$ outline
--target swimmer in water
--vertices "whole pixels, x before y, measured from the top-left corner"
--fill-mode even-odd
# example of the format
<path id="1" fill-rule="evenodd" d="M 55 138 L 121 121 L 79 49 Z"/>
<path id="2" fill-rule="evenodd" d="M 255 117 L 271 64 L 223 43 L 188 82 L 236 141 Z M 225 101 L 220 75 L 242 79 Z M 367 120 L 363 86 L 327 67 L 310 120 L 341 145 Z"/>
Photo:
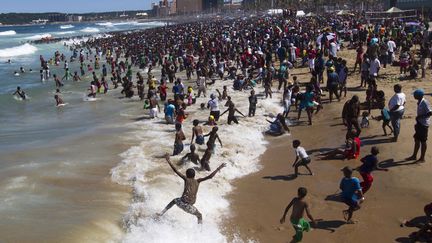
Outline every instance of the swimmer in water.
<path id="1" fill-rule="evenodd" d="M 213 150 L 213 152 L 216 146 L 216 139 L 218 140 L 222 148 L 223 146 L 222 142 L 221 140 L 217 133 L 218 129 L 218 127 L 214 126 L 216 127 L 213 127 L 211 132 L 203 136 L 205 137 L 209 136 L 209 138 L 207 144 L 208 145 L 210 145 Z"/>
<path id="2" fill-rule="evenodd" d="M 21 89 L 19 85 L 16 90 L 12 95 L 15 95 L 23 100 L 27 99 L 26 98 L 26 95 L 24 91 L 22 90 Z"/>
<path id="3" fill-rule="evenodd" d="M 219 116 L 223 116 L 227 111 L 228 113 L 228 123 L 230 126 L 232 122 L 236 123 L 237 124 L 239 123 L 237 117 L 235 116 L 235 112 L 239 113 L 240 114 L 244 117 L 246 116 L 237 109 L 235 107 L 234 103 L 231 102 L 229 105 L 229 106 L 230 107 Z"/>
<path id="4" fill-rule="evenodd" d="M 57 76 L 55 73 L 53 76 L 56 86 L 56 87 L 60 87 L 64 86 L 64 85 Z"/>
<path id="5" fill-rule="evenodd" d="M 175 126 L 176 130 L 174 146 L 173 156 L 180 154 L 182 152 L 184 147 L 183 142 L 186 138 L 182 129 L 182 124 L 180 123 L 176 123 Z"/>
<path id="6" fill-rule="evenodd" d="M 54 95 L 55 100 L 56 102 L 56 106 L 59 106 L 64 104 L 63 100 L 58 96 L 60 95 Z"/>
<path id="7" fill-rule="evenodd" d="M 20 67 L 20 71 L 21 73 L 25 73 L 25 71 L 23 67 Z"/>
<path id="8" fill-rule="evenodd" d="M 198 224 L 202 224 L 202 215 L 194 205 L 195 204 L 198 191 L 200 183 L 213 178 L 220 170 L 226 166 L 225 162 L 218 167 L 218 168 L 209 175 L 203 178 L 195 179 L 195 170 L 191 168 L 187 170 L 185 175 L 178 171 L 171 162 L 169 154 L 166 154 L 166 159 L 169 165 L 172 169 L 178 176 L 184 180 L 184 190 L 182 196 L 179 198 L 174 199 L 165 207 L 161 213 L 157 214 L 159 217 L 165 214 L 172 206 L 176 205 L 183 210 L 188 213 L 196 216 L 198 220 Z"/>
<path id="9" fill-rule="evenodd" d="M 192 129 L 192 133 L 191 144 L 193 143 L 194 137 L 196 137 L 195 142 L 196 143 L 200 145 L 203 145 L 204 143 L 204 137 L 202 128 L 199 124 L 199 120 L 195 119 L 193 122 L 193 126 L 194 126 Z"/>
<path id="10" fill-rule="evenodd" d="M 194 144 L 191 144 L 190 147 L 190 153 L 188 153 L 183 157 L 181 159 L 179 165 L 185 164 L 188 161 L 190 161 L 197 165 L 200 160 L 199 155 L 195 152 L 196 150 L 196 148 Z"/>
<path id="11" fill-rule="evenodd" d="M 79 76 L 77 71 L 74 72 L 73 81 L 77 82 L 80 81 L 81 81 L 81 80 L 80 76 Z"/>
<path id="12" fill-rule="evenodd" d="M 88 97 L 96 98 L 96 95 L 97 87 L 94 81 L 92 81 L 89 89 L 87 89 L 91 92 L 88 95 Z"/>

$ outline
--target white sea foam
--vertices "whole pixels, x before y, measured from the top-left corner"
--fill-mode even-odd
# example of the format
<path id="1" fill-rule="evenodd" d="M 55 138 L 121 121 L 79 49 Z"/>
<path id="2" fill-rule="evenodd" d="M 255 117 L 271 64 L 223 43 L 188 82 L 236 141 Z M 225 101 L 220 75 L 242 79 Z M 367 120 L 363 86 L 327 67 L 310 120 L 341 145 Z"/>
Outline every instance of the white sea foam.
<path id="1" fill-rule="evenodd" d="M 43 38 L 48 38 L 52 37 L 52 35 L 48 33 L 44 33 L 46 34 L 39 34 L 27 37 L 24 39 L 31 40 L 39 40 Z"/>
<path id="2" fill-rule="evenodd" d="M 10 36 L 18 34 L 15 32 L 17 31 L 12 30 L 8 30 L 10 31 L 6 31 L 0 32 L 0 36 Z"/>
<path id="3" fill-rule="evenodd" d="M 62 25 L 61 24 L 60 29 L 70 29 L 76 27 L 72 25 Z"/>
<path id="4" fill-rule="evenodd" d="M 213 170 L 221 163 L 227 163 L 227 168 L 223 169 L 215 178 L 201 184 L 195 206 L 203 213 L 204 225 L 197 225 L 196 218 L 184 212 L 175 206 L 157 221 L 153 216 L 161 211 L 171 200 L 180 196 L 183 188 L 183 182 L 170 169 L 164 160 L 159 158 L 166 152 L 172 153 L 174 137 L 174 126 L 166 125 L 159 120 L 146 120 L 131 124 L 135 130 L 127 137 L 136 141 L 143 141 L 138 145 L 132 147 L 120 155 L 123 159 L 119 165 L 111 170 L 112 180 L 120 184 L 133 186 L 134 198 L 124 219 L 127 232 L 123 242 L 140 242 L 144 239 L 148 242 L 207 242 L 227 242 L 228 238 L 223 233 L 222 227 L 224 218 L 230 217 L 229 201 L 225 198 L 232 190 L 232 180 L 260 170 L 259 157 L 266 150 L 266 143 L 263 133 L 268 127 L 264 114 L 282 112 L 281 106 L 274 100 L 259 100 L 257 108 L 257 116 L 253 118 L 239 118 L 240 125 L 226 125 L 226 116 L 221 118 L 218 132 L 224 144 L 223 148 L 217 145 L 216 153 L 212 156 L 210 165 Z M 187 137 L 186 141 L 190 141 L 192 119 L 205 119 L 208 115 L 208 110 L 202 111 L 195 106 L 187 109 L 190 115 L 183 127 Z M 246 114 L 248 109 L 248 91 L 236 92 L 233 99 L 238 109 Z M 190 164 L 179 168 L 183 172 L 194 164 Z M 197 172 L 197 177 L 202 177 L 208 174 L 207 172 Z M 173 163 L 177 163 L 181 156 L 172 157 Z M 208 101 L 204 98 L 198 98 L 197 104 Z M 189 142 L 186 142 L 183 154 L 188 151 Z M 202 155 L 204 147 L 200 146 L 198 152 Z M 223 83 L 218 83 L 219 90 Z M 210 127 L 203 128 L 208 132 Z"/>
<path id="5" fill-rule="evenodd" d="M 133 25 L 138 26 L 163 26 L 167 23 L 164 22 L 156 21 L 153 21 L 149 22 L 134 22 Z"/>
<path id="6" fill-rule="evenodd" d="M 61 32 L 57 32 L 54 34 L 59 35 L 64 35 L 73 34 L 77 32 L 75 31 L 65 31 Z"/>
<path id="7" fill-rule="evenodd" d="M 109 26 L 114 26 L 112 22 L 105 22 L 101 23 L 96 23 L 96 25 L 100 26 L 111 27 Z"/>
<path id="8" fill-rule="evenodd" d="M 36 52 L 37 50 L 38 49 L 34 46 L 27 43 L 22 45 L 14 47 L 2 49 L 0 49 L 0 57 L 12 57 L 26 55 L 32 54 Z"/>
<path id="9" fill-rule="evenodd" d="M 92 27 L 87 27 L 83 29 L 81 29 L 81 32 L 90 33 L 95 33 L 100 32 L 100 29 Z"/>

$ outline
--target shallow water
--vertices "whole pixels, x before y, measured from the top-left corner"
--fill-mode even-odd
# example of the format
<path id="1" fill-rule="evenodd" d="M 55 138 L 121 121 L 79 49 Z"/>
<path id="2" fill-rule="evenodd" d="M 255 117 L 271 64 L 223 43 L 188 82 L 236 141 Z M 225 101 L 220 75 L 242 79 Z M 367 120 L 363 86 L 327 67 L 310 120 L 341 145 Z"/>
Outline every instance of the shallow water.
<path id="1" fill-rule="evenodd" d="M 123 233 L 122 216 L 127 209 L 131 195 L 128 187 L 120 186 L 112 181 L 109 173 L 111 168 L 121 161 L 119 154 L 136 143 L 122 136 L 131 129 L 123 125 L 131 122 L 131 118 L 124 114 L 133 114 L 137 116 L 142 113 L 141 106 L 135 101 L 120 99 L 119 89 L 111 91 L 106 95 L 101 95 L 99 100 L 94 102 L 84 102 L 83 98 L 87 92 L 89 76 L 85 77 L 82 82 L 65 81 L 61 96 L 68 105 L 56 108 L 54 99 L 55 85 L 52 79 L 42 83 L 39 76 L 39 55 L 43 55 L 47 60 L 57 50 L 70 57 L 69 50 L 61 44 L 33 45 L 24 42 L 49 34 L 54 37 L 73 35 L 87 28 L 98 28 L 100 34 L 106 31 L 146 28 L 163 24 L 143 25 L 139 26 L 132 22 L 113 27 L 102 27 L 95 24 L 75 24 L 67 27 L 68 33 L 59 25 L 10 27 L 0 27 L 0 106 L 0 156 L 3 160 L 0 164 L 0 241 L 13 242 L 102 242 L 120 240 Z M 28 94 L 29 100 L 22 101 L 11 95 L 18 85 Z M 50 67 L 52 74 L 63 76 L 64 70 L 60 67 Z M 12 74 L 22 66 L 27 72 L 17 77 Z M 71 63 L 69 68 L 73 71 L 78 70 L 77 63 Z M 12 64 L 5 63 L 8 59 L 12 59 Z"/>
<path id="2" fill-rule="evenodd" d="M 224 219 L 231 214 L 230 203 L 225 197 L 232 191 L 233 180 L 256 171 L 260 168 L 259 157 L 267 148 L 263 133 L 269 125 L 265 115 L 282 112 L 278 99 L 268 100 L 260 99 L 255 118 L 239 118 L 240 125 L 226 125 L 226 115 L 220 119 L 219 131 L 224 147 L 217 146 L 216 152 L 212 157 L 210 166 L 213 170 L 221 163 L 227 163 L 227 167 L 212 180 L 201 184 L 196 206 L 204 215 L 204 225 L 197 226 L 195 218 L 174 207 L 158 220 L 153 216 L 162 210 L 172 199 L 181 196 L 183 183 L 170 169 L 162 157 L 167 152 L 171 153 L 174 139 L 174 125 L 164 125 L 163 115 L 156 119 L 145 119 L 147 112 L 142 110 L 142 103 L 134 99 L 120 99 L 119 90 L 110 91 L 107 95 L 99 95 L 96 102 L 84 102 L 89 76 L 82 82 L 66 81 L 61 95 L 68 106 L 55 108 L 53 98 L 55 86 L 52 80 L 41 84 L 38 72 L 26 73 L 18 77 L 13 76 L 13 71 L 22 66 L 36 70 L 39 64 L 39 53 L 47 57 L 57 50 L 68 52 L 61 44 L 45 45 L 34 45 L 38 49 L 33 54 L 14 56 L 11 64 L 5 64 L 6 58 L 0 59 L 0 74 L 7 78 L 0 80 L 0 155 L 3 159 L 0 165 L 0 198 L 5 199 L 0 207 L 0 234 L 5 241 L 24 242 L 36 241 L 53 242 L 101 242 L 112 241 L 135 242 L 198 242 L 227 242 L 229 238 L 224 234 Z M 198 104 L 207 102 L 208 98 L 197 98 L 197 105 L 188 108 L 189 117 L 183 125 L 187 138 L 183 154 L 188 153 L 193 119 L 207 120 L 209 110 L 200 110 Z M 68 27 L 67 31 L 86 31 L 101 34 L 103 28 L 147 28 L 139 23 L 99 23 L 99 24 Z M 54 32 L 49 30 L 24 34 L 17 28 L 16 35 L 10 35 L 0 40 L 0 50 L 20 45 L 9 40 L 19 34 L 23 38 Z M 249 90 L 233 94 L 237 109 L 247 115 Z M 18 101 L 10 95 L 19 84 L 31 98 L 27 101 Z M 208 91 L 210 95 L 225 84 L 231 94 L 232 80 L 217 81 Z M 51 73 L 63 74 L 61 67 L 51 67 Z M 183 171 L 195 165 L 187 164 L 179 168 Z M 200 171 L 196 175 L 201 178 L 209 173 Z M 76 64 L 69 64 L 72 71 L 78 70 Z M 201 146 L 197 151 L 202 156 L 205 148 Z M 180 155 L 171 159 L 177 164 Z M 57 26 L 58 31 L 65 31 L 64 27 Z M 209 132 L 211 128 L 205 126 L 205 132 Z M 221 110 L 226 109 L 221 102 Z"/>

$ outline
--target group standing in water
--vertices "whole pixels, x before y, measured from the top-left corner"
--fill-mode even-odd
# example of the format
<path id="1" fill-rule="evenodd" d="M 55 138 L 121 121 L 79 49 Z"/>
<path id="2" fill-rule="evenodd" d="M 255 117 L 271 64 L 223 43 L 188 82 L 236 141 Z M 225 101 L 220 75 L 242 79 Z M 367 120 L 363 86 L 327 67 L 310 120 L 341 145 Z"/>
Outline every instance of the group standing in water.
<path id="1" fill-rule="evenodd" d="M 279 91 L 282 95 L 280 113 L 273 115 L 267 133 L 272 136 L 279 136 L 289 132 L 287 119 L 292 109 L 296 109 L 297 115 L 291 119 L 291 123 L 300 124 L 302 111 L 306 112 L 308 125 L 313 126 L 313 118 L 324 106 L 323 98 L 324 92 L 328 91 L 329 103 L 346 98 L 348 70 L 347 61 L 337 56 L 342 38 L 349 39 L 349 45 L 357 51 L 356 65 L 361 64 L 361 86 L 367 85 L 366 100 L 362 103 L 357 95 L 352 96 L 343 106 L 342 121 L 347 129 L 345 147 L 320 154 L 318 159 L 356 159 L 360 157 L 361 134 L 367 123 L 359 122 L 361 110 L 369 110 L 362 116 L 366 121 L 372 109 L 379 109 L 385 135 L 387 126 L 392 128 L 395 143 L 400 132 L 400 120 L 403 115 L 406 96 L 401 94 L 402 87 L 395 86 L 395 93 L 386 109 L 384 92 L 377 89 L 381 62 L 386 63 L 399 47 L 403 53 L 410 49 L 413 38 L 403 33 L 403 28 L 392 28 L 391 24 L 379 26 L 368 26 L 360 16 L 334 16 L 323 14 L 318 17 L 318 22 L 313 18 L 297 19 L 293 16 L 286 14 L 269 18 L 255 17 L 231 20 L 216 20 L 182 24 L 129 33 L 115 33 L 109 38 L 94 39 L 70 47 L 73 54 L 68 62 L 66 56 L 58 51 L 48 62 L 41 56 L 41 82 L 50 79 L 50 70 L 48 66 L 64 64 L 64 76 L 52 75 L 57 88 L 64 88 L 64 81 L 79 81 L 87 72 L 92 74 L 87 96 L 94 99 L 100 93 L 121 87 L 120 93 L 127 98 L 138 97 L 144 108 L 149 110 L 149 117 L 156 120 L 163 104 L 166 125 L 175 127 L 172 156 L 181 156 L 180 164 L 184 165 L 188 161 L 198 165 L 202 171 L 211 171 L 210 159 L 216 152 L 216 142 L 222 143 L 218 133 L 223 115 L 227 114 L 227 124 L 240 123 L 236 114 L 246 117 L 236 106 L 238 94 L 247 92 L 248 112 L 248 119 L 260 119 L 255 115 L 263 115 L 260 106 L 261 99 L 275 99 Z M 364 199 L 364 195 L 372 186 L 373 178 L 371 173 L 376 170 L 384 170 L 379 165 L 377 157 L 380 149 L 373 147 L 369 155 L 361 159 L 362 165 L 358 169 L 363 181 L 353 177 L 353 167 L 343 167 L 343 179 L 340 182 L 341 200 L 349 206 L 343 213 L 347 223 L 354 223 L 353 213 L 359 209 Z M 198 223 L 202 223 L 202 215 L 194 205 L 200 183 L 214 177 L 226 164 L 219 166 L 208 176 L 195 180 L 195 169 L 186 169 L 186 175 L 182 174 L 171 161 L 170 156 L 166 154 L 166 160 L 175 173 L 184 180 L 184 191 L 182 196 L 171 201 L 159 215 L 163 215 L 174 205 L 197 217 Z M 429 103 L 424 97 L 424 91 L 419 89 L 413 95 L 418 101 L 413 155 L 408 160 L 416 160 L 420 150 L 419 162 L 425 161 L 427 135 L 432 110 Z M 293 208 L 290 220 L 296 232 L 294 243 L 302 240 L 303 232 L 310 229 L 309 223 L 303 218 L 304 211 L 315 224 L 306 199 L 307 189 L 302 187 L 286 209 L 280 223 L 284 222 L 288 209 Z M 208 109 L 204 125 L 212 128 L 206 135 L 199 119 L 194 119 L 189 153 L 182 157 L 186 138 L 183 125 L 188 119 L 188 107 L 197 106 L 196 101 L 202 94 L 205 98 L 210 93 L 208 103 L 199 103 L 200 109 Z M 296 177 L 300 175 L 299 168 L 304 167 L 312 176 L 312 159 L 299 140 L 293 140 L 296 158 L 292 166 Z M 289 81 L 292 69 L 305 67 L 311 75 L 310 81 L 300 82 L 295 75 Z M 331 35 L 341 28 L 357 32 L 347 36 Z M 223 86 L 222 92 L 212 93 L 207 91 L 213 86 Z M 197 146 L 205 144 L 206 148 L 201 158 L 197 151 Z M 25 93 L 18 87 L 14 94 L 25 100 Z M 65 104 L 59 94 L 55 94 L 56 106 Z M 79 62 L 80 71 L 71 71 L 73 62 Z M 278 89 L 272 89 L 274 80 L 279 81 Z M 160 77 L 155 77 L 155 70 L 160 70 Z M 180 74 L 186 74 L 186 79 L 179 78 Z M 226 110 L 221 112 L 222 101 Z M 232 82 L 230 90 L 225 84 Z M 393 40 L 397 40 L 398 46 L 393 45 Z M 134 81 L 135 69 L 139 70 Z M 194 89 L 199 93 L 195 97 Z"/>

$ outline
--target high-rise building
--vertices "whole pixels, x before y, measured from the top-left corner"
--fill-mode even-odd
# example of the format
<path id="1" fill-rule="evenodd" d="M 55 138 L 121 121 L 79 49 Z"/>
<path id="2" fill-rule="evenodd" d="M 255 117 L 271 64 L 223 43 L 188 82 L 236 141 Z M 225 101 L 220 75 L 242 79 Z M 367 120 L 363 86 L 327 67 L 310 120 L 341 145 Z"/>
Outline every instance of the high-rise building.
<path id="1" fill-rule="evenodd" d="M 211 12 L 216 11 L 223 8 L 224 2 L 224 0 L 202 0 L 203 2 L 203 11 L 207 12 Z"/>
<path id="2" fill-rule="evenodd" d="M 177 14 L 181 14 L 196 13 L 202 12 L 203 8 L 203 0 L 177 0 L 176 3 Z"/>

